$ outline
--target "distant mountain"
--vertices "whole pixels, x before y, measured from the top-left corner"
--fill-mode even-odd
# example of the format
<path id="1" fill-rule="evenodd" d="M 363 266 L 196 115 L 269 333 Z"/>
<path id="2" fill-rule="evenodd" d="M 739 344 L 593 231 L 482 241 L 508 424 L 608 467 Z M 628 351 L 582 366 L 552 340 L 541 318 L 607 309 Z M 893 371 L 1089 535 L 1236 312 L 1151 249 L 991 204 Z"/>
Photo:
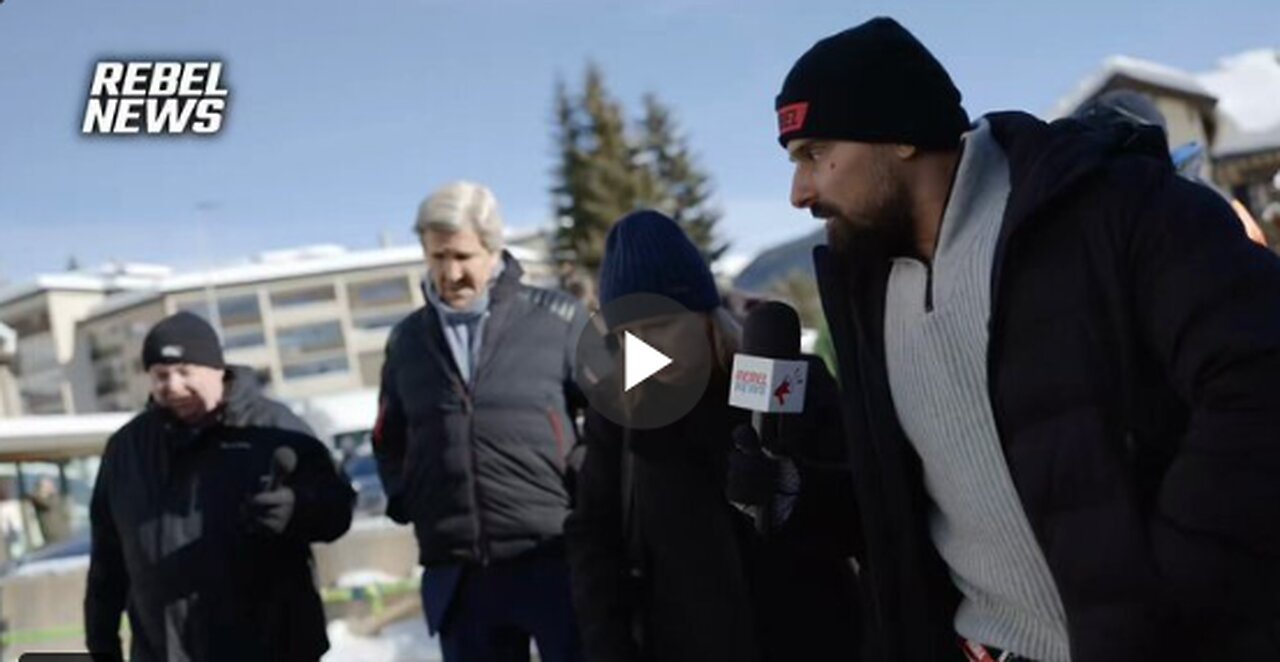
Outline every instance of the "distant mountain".
<path id="1" fill-rule="evenodd" d="M 759 293 L 768 292 L 773 285 L 789 276 L 793 271 L 799 271 L 813 278 L 812 250 L 815 246 L 826 243 L 825 229 L 820 228 L 804 236 L 765 250 L 755 257 L 733 280 L 733 284 L 736 289 Z"/>

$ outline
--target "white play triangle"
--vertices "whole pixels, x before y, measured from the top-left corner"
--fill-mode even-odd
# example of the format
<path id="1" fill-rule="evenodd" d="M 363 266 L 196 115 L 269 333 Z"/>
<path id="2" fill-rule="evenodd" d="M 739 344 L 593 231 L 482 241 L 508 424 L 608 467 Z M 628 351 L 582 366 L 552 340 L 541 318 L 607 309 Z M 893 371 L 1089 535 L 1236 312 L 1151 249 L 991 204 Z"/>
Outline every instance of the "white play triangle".
<path id="1" fill-rule="evenodd" d="M 624 391 L 629 391 L 634 387 L 673 362 L 672 359 L 663 354 L 629 332 L 624 332 Z"/>

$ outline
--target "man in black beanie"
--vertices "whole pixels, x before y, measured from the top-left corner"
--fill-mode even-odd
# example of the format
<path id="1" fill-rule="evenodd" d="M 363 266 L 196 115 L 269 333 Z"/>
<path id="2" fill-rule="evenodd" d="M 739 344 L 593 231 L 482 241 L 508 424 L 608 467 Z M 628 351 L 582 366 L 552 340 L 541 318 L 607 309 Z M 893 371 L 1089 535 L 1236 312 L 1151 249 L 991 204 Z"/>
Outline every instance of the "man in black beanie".
<path id="1" fill-rule="evenodd" d="M 121 659 L 120 618 L 127 605 L 132 635 L 131 660 L 305 660 L 315 662 L 328 647 L 322 602 L 312 580 L 310 543 L 338 539 L 350 525 L 355 492 L 337 470 L 326 448 L 299 419 L 283 405 L 263 397 L 251 368 L 225 365 L 216 332 L 199 316 L 180 312 L 157 323 L 143 341 L 142 361 L 151 379 L 151 398 L 146 409 L 111 437 L 104 451 L 90 506 L 92 549 L 84 608 L 87 650 L 110 659 Z"/>
<path id="2" fill-rule="evenodd" d="M 826 222 L 830 242 L 814 251 L 821 296 L 838 360 L 862 551 L 867 660 L 1024 660 L 1110 662 L 1139 660 L 1280 659 L 1280 259 L 1247 239 L 1221 197 L 1174 174 L 1159 130 L 1130 123 L 1091 127 L 1070 119 L 1047 124 L 1019 111 L 985 115 L 971 126 L 951 77 L 923 45 L 893 19 L 878 18 L 820 41 L 795 63 L 776 100 L 779 140 L 795 165 L 790 201 Z"/>

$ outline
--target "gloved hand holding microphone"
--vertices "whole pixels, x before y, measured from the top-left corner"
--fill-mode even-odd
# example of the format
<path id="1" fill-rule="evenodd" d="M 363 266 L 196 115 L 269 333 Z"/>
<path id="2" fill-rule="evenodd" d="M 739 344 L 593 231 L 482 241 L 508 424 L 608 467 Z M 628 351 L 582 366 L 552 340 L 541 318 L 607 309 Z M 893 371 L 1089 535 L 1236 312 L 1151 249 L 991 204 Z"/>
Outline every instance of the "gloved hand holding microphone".
<path id="1" fill-rule="evenodd" d="M 726 488 L 726 495 L 730 501 L 753 517 L 758 531 L 766 535 L 775 525 L 784 522 L 794 506 L 800 490 L 800 475 L 787 447 L 792 442 L 781 437 L 780 430 L 786 426 L 785 419 L 797 417 L 803 412 L 809 365 L 800 355 L 800 326 L 797 313 L 788 305 L 778 302 L 765 302 L 753 308 L 745 321 L 741 351 L 735 356 L 730 391 L 729 405 L 753 411 L 751 426 L 742 425 L 734 431 L 734 450 L 730 456 Z"/>
<path id="2" fill-rule="evenodd" d="M 285 480 L 295 471 L 298 461 L 296 451 L 286 446 L 281 446 L 274 451 L 269 472 L 263 479 L 264 489 L 249 500 L 249 512 L 254 530 L 279 535 L 285 531 L 294 514 L 296 499 L 295 491 L 285 484 Z"/>

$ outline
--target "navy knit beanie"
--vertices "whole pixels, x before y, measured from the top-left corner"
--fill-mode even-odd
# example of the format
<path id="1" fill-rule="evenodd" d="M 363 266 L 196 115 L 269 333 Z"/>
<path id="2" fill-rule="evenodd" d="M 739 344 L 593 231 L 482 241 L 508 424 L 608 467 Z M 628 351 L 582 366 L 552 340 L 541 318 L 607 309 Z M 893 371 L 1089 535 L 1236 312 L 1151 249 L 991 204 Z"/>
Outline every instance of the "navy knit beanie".
<path id="1" fill-rule="evenodd" d="M 720 305 L 720 299 L 712 273 L 699 251 L 675 221 L 657 211 L 641 210 L 625 216 L 612 227 L 606 238 L 605 252 L 600 272 L 600 304 L 604 305 L 629 294 L 644 293 L 660 295 L 673 300 L 692 311 L 711 311 Z"/>
<path id="2" fill-rule="evenodd" d="M 225 368 L 221 344 L 215 331 L 204 319 L 192 313 L 183 311 L 170 316 L 157 323 L 147 334 L 143 343 L 143 360 L 144 370 L 155 364 L 171 364 L 184 363 L 201 365 L 217 369 Z"/>
<path id="3" fill-rule="evenodd" d="M 784 148 L 791 139 L 804 138 L 913 145 L 926 150 L 955 148 L 970 122 L 961 105 L 961 95 L 944 68 L 916 38 L 892 18 L 879 17 L 819 41 L 794 63 L 775 102 L 780 142 Z"/>

